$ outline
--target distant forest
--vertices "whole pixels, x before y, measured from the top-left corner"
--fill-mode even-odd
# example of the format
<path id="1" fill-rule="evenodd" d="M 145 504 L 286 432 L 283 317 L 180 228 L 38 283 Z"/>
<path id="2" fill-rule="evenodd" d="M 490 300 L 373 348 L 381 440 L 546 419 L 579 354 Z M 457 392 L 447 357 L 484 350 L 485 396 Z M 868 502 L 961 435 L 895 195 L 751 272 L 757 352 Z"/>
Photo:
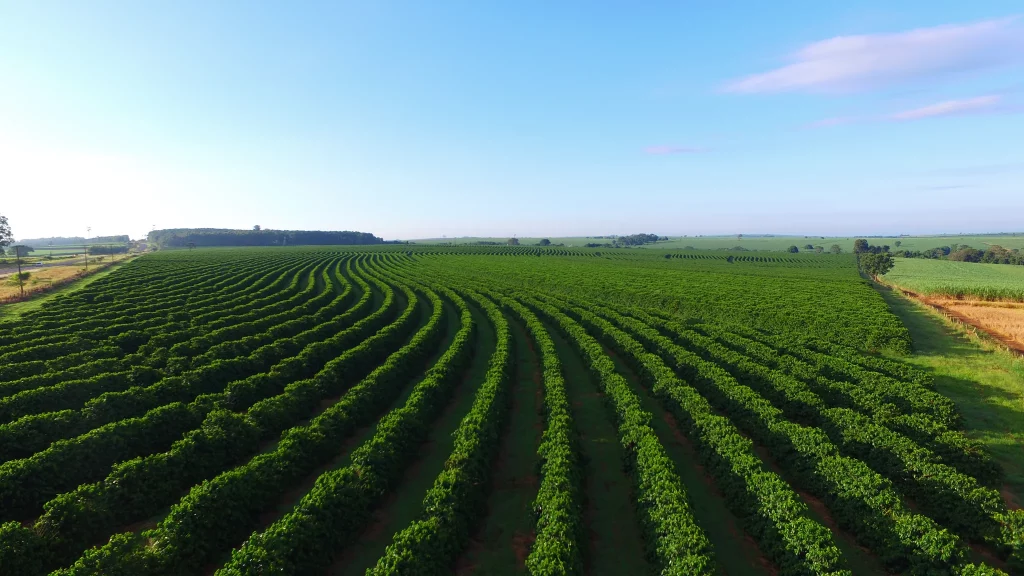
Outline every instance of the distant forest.
<path id="1" fill-rule="evenodd" d="M 185 247 L 192 245 L 196 247 L 259 246 L 324 245 L 358 245 L 383 244 L 384 240 L 370 233 L 350 231 L 316 231 L 260 229 L 244 230 L 200 228 L 202 229 L 172 229 L 156 230 L 149 233 L 148 242 L 162 248 Z"/>
<path id="2" fill-rule="evenodd" d="M 16 243 L 23 245 L 30 246 L 37 249 L 42 249 L 48 246 L 52 243 L 53 246 L 69 246 L 67 245 L 81 246 L 87 244 L 102 244 L 125 243 L 129 242 L 129 235 L 116 235 L 90 238 L 80 237 L 60 237 L 29 239 L 20 240 Z"/>

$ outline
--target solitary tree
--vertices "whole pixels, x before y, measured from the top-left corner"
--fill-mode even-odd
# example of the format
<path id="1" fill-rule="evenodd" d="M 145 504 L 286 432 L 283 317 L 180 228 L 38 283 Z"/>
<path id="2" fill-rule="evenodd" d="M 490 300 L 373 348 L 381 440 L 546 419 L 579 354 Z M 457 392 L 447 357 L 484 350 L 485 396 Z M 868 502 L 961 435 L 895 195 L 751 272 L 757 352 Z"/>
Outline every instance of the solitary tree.
<path id="1" fill-rule="evenodd" d="M 546 238 L 542 239 L 538 242 L 539 247 L 540 246 L 548 246 L 552 243 L 549 239 Z"/>
<path id="2" fill-rule="evenodd" d="M 788 249 L 788 252 L 793 253 L 797 253 L 799 252 L 799 248 L 795 245 L 791 245 Z"/>
<path id="3" fill-rule="evenodd" d="M 816 253 L 820 254 L 824 252 L 824 247 L 819 245 L 820 246 L 815 246 L 814 249 Z"/>
<path id="4" fill-rule="evenodd" d="M 815 247 L 811 244 L 807 244 L 803 247 L 807 250 L 813 250 L 814 248 Z"/>
<path id="5" fill-rule="evenodd" d="M 261 226 L 259 225 L 254 225 L 253 228 L 253 230 L 258 232 L 261 230 Z"/>
<path id="6" fill-rule="evenodd" d="M 830 251 L 835 254 L 838 254 L 842 252 L 842 248 L 838 244 L 834 244 L 830 247 Z"/>
<path id="7" fill-rule="evenodd" d="M 7 218 L 0 214 L 0 254 L 3 254 L 3 249 L 10 245 L 14 242 L 14 237 Z"/>
<path id="8" fill-rule="evenodd" d="M 514 245 L 519 245 L 519 241 L 517 238 L 513 237 L 514 238 L 510 238 L 507 240 L 507 244 L 511 246 Z"/>
<path id="9" fill-rule="evenodd" d="M 887 253 L 871 253 L 860 256 L 860 263 L 863 271 L 876 279 L 885 274 L 892 269 L 894 265 L 894 261 L 891 255 Z"/>
<path id="10" fill-rule="evenodd" d="M 898 248 L 900 247 L 902 243 L 900 240 L 896 240 L 894 243 L 894 245 Z"/>

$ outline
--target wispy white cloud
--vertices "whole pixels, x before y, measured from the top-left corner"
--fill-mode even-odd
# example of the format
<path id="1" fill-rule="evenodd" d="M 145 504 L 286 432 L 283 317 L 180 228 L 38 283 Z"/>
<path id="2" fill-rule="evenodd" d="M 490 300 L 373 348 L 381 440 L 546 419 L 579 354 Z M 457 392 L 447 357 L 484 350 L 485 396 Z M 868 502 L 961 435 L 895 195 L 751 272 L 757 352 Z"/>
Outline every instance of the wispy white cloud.
<path id="1" fill-rule="evenodd" d="M 1024 62 L 1024 28 L 1016 16 L 960 25 L 948 25 L 887 34 L 840 36 L 807 45 L 792 56 L 793 63 L 774 70 L 741 78 L 726 85 L 725 91 L 740 93 L 792 92 L 850 92 L 890 86 L 913 80 L 936 78 L 960 72 Z"/>
<path id="2" fill-rule="evenodd" d="M 657 145 L 653 146 L 649 146 L 644 149 L 644 153 L 654 155 L 690 154 L 706 152 L 707 148 L 686 146 L 668 145 Z"/>
<path id="3" fill-rule="evenodd" d="M 831 117 L 809 123 L 805 127 L 812 128 L 826 128 L 851 124 L 886 122 L 901 122 L 951 116 L 998 114 L 1010 114 L 1024 111 L 1024 107 L 1011 105 L 1005 102 L 1002 95 L 985 95 L 969 98 L 950 100 L 884 115 Z"/>
<path id="4" fill-rule="evenodd" d="M 896 113 L 889 116 L 890 120 L 905 121 L 944 116 L 995 113 L 1001 111 L 1002 98 L 996 94 L 965 99 L 951 100 Z"/>

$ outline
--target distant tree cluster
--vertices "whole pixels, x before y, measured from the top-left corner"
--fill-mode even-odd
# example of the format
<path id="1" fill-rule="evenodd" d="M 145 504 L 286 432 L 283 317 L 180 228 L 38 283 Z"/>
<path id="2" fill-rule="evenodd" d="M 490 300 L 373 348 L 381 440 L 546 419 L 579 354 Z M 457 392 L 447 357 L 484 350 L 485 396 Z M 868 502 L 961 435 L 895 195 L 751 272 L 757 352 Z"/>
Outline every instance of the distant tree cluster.
<path id="1" fill-rule="evenodd" d="M 384 240 L 370 233 L 349 231 L 314 231 L 261 229 L 255 226 L 253 230 L 207 229 L 176 229 L 156 230 L 149 233 L 147 241 L 160 247 L 186 247 L 192 244 L 198 247 L 225 246 L 276 246 L 299 245 L 359 245 L 384 244 Z"/>
<path id="2" fill-rule="evenodd" d="M 656 241 L 667 239 L 667 237 L 662 237 L 655 234 L 642 234 L 634 234 L 626 236 L 619 236 L 616 240 L 617 243 L 622 245 L 629 246 L 643 245 L 644 244 L 658 242 Z"/>
<path id="3" fill-rule="evenodd" d="M 874 246 L 870 245 L 866 239 L 857 239 L 854 243 L 854 254 L 878 254 L 887 253 L 891 250 L 889 245 Z"/>

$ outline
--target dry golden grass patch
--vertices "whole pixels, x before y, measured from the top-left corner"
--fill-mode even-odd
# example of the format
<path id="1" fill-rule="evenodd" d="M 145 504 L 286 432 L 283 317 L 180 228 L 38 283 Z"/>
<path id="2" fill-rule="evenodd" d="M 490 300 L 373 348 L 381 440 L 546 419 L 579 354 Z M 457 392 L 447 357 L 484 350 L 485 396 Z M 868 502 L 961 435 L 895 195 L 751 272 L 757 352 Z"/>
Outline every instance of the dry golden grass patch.
<path id="1" fill-rule="evenodd" d="M 24 282 L 25 295 L 48 289 L 50 285 L 64 281 L 82 272 L 84 267 L 80 265 L 72 265 L 70 266 L 57 266 L 42 268 L 30 267 L 23 267 L 23 271 L 30 274 L 29 278 Z M 16 281 L 12 282 L 14 274 L 12 273 L 0 278 L 0 299 L 18 296 L 20 291 Z"/>
<path id="2" fill-rule="evenodd" d="M 957 300 L 929 300 L 933 303 L 964 318 L 970 322 L 991 333 L 995 333 L 1024 347 L 1024 305 L 1008 303 L 980 302 Z"/>

